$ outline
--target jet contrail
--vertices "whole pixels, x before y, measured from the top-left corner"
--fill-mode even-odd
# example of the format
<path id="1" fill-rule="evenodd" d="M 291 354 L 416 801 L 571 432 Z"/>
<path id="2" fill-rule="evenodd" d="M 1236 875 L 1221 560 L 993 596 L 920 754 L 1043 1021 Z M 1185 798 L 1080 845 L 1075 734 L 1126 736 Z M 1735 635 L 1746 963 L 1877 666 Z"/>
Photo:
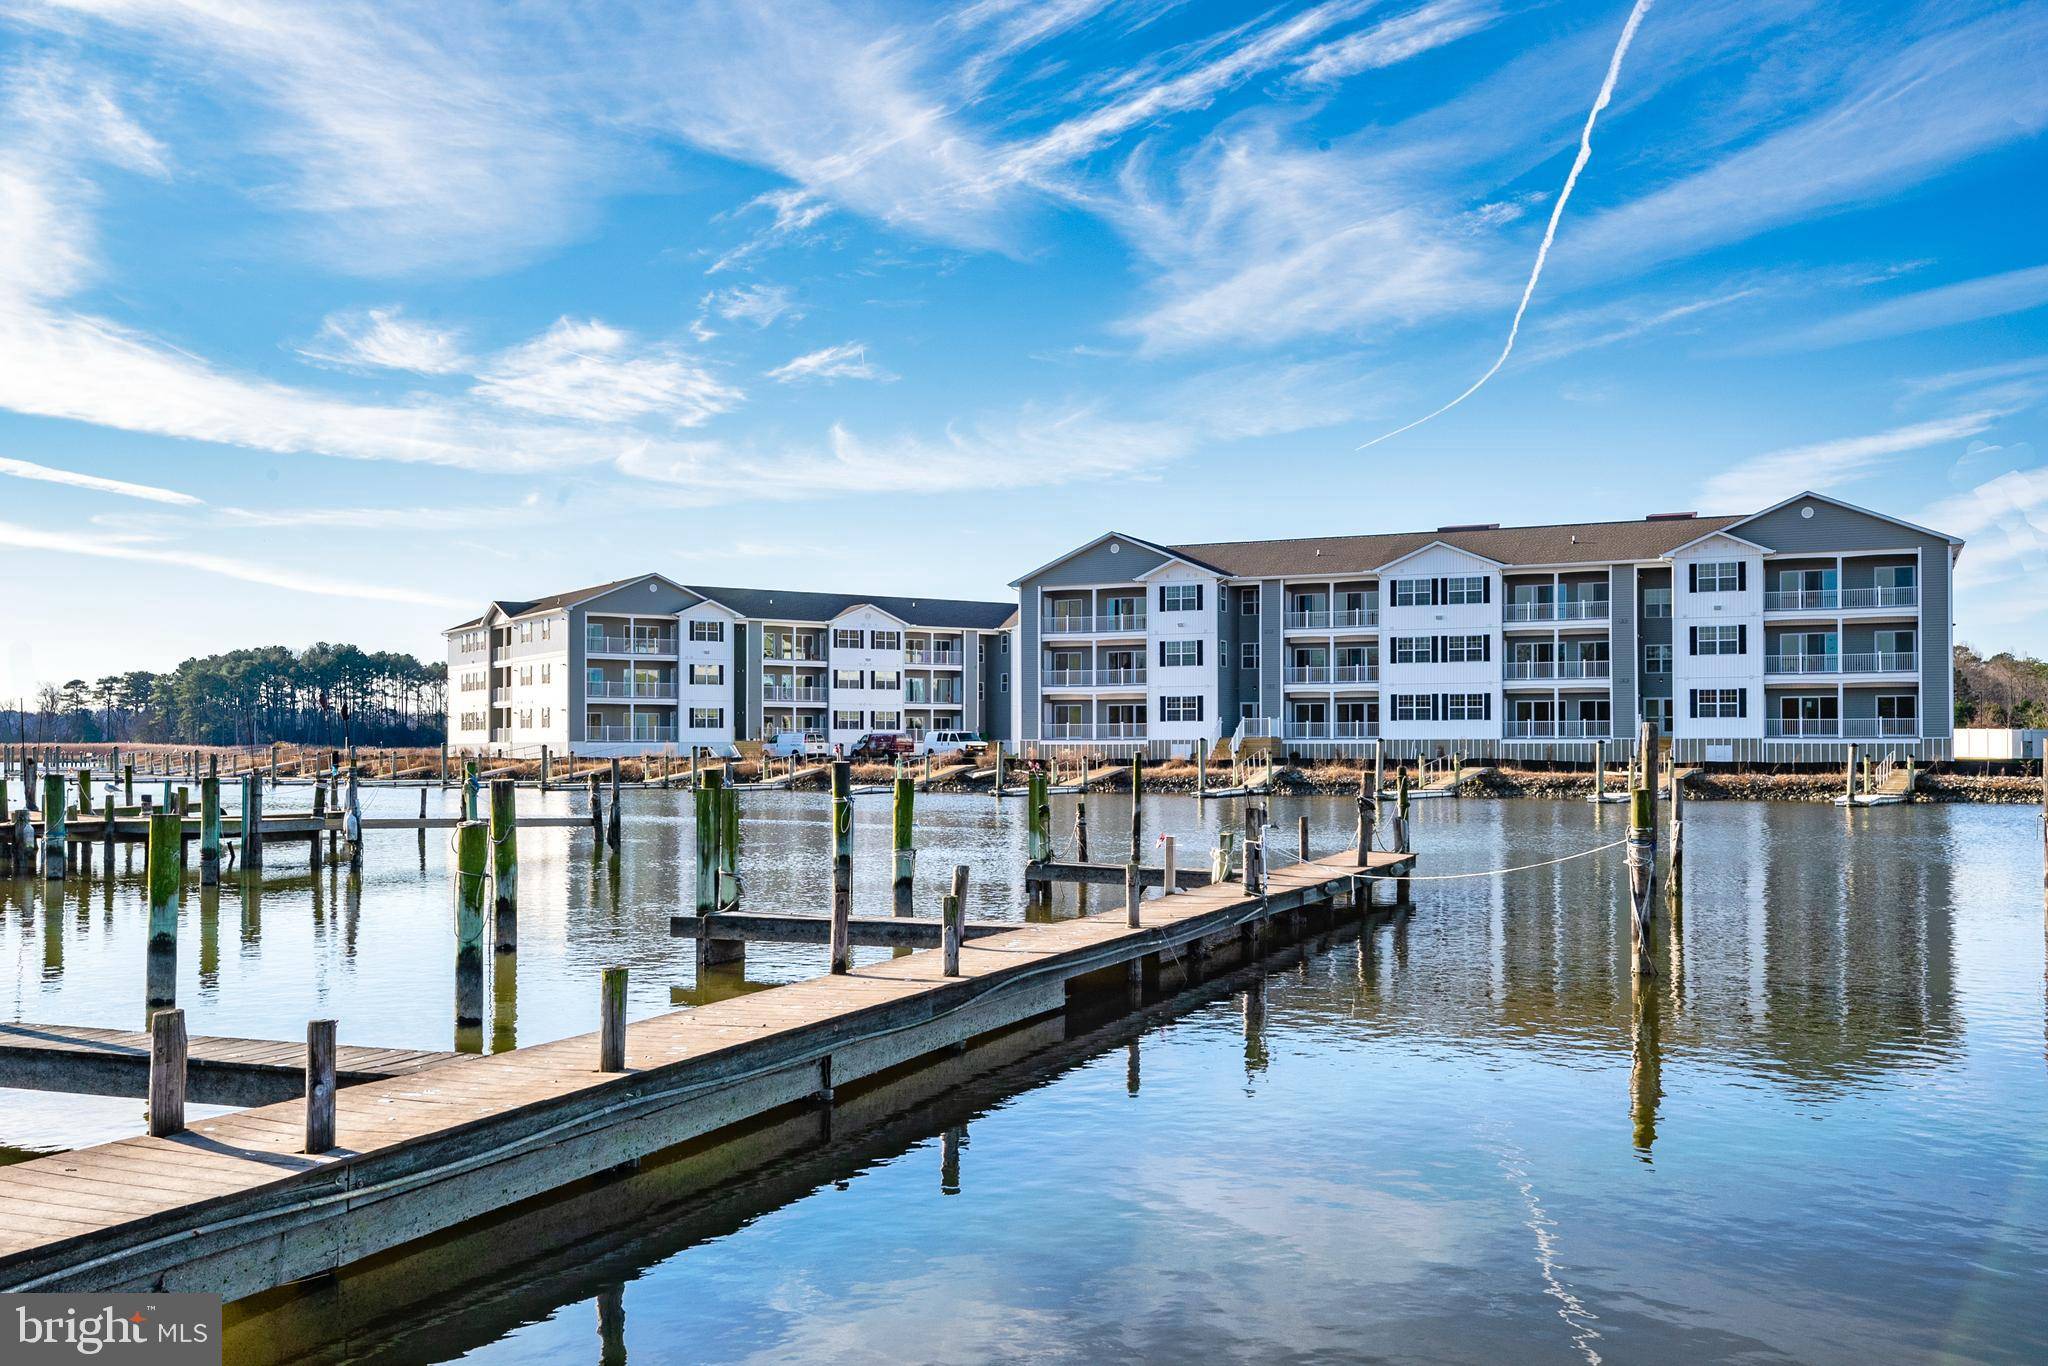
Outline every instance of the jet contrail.
<path id="1" fill-rule="evenodd" d="M 1599 113 L 1610 103 L 1621 64 L 1641 22 L 1653 0 L 1637 0 L 1622 31 L 1602 85 L 1584 126 L 1578 151 L 1551 214 L 1529 278 L 1514 316 L 1504 348 L 1490 368 L 1471 386 L 1438 409 L 1361 445 L 1358 450 L 1366 449 L 1430 421 L 1467 399 L 1498 372 L 1512 352 L 1521 322 L 1535 290 L 1563 212 L 1579 176 L 1590 158 L 1592 132 Z"/>

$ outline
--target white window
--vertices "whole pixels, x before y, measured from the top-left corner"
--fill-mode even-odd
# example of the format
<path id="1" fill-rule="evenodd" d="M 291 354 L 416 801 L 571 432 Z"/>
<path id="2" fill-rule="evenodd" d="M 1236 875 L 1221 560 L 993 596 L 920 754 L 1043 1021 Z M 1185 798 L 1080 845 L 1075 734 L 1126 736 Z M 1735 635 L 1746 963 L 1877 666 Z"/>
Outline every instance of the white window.
<path id="1" fill-rule="evenodd" d="M 1646 619 L 1659 618 L 1669 618 L 1672 613 L 1672 591 L 1669 586 L 1645 587 L 1643 594 L 1643 615 Z"/>
<path id="2" fill-rule="evenodd" d="M 547 684 L 551 682 L 551 664 L 544 663 L 540 667 L 540 679 L 543 684 Z"/>
<path id="3" fill-rule="evenodd" d="M 865 642 L 863 632 L 856 628 L 835 628 L 833 632 L 833 644 L 834 648 L 857 649 L 863 648 Z"/>
<path id="4" fill-rule="evenodd" d="M 1254 588 L 1241 589 L 1239 596 L 1241 614 L 1245 616 L 1256 616 L 1259 610 L 1258 599 L 1258 590 Z"/>
<path id="5" fill-rule="evenodd" d="M 1743 689 L 1699 689 L 1692 691 L 1692 715 L 1697 718 L 1738 718 L 1746 714 L 1746 695 Z"/>
<path id="6" fill-rule="evenodd" d="M 870 633 L 869 644 L 871 649 L 894 651 L 902 649 L 902 632 L 893 630 L 877 630 Z"/>
<path id="7" fill-rule="evenodd" d="M 835 730 L 857 730 L 863 726 L 863 712 L 856 710 L 847 711 L 835 710 L 832 714 L 832 725 Z"/>
<path id="8" fill-rule="evenodd" d="M 540 634 L 542 639 L 546 640 L 551 638 L 551 632 L 552 618 L 544 619 L 540 622 Z"/>
<path id="9" fill-rule="evenodd" d="M 1429 663 L 1432 659 L 1431 637 L 1426 636 L 1397 636 L 1392 638 L 1392 661 L 1397 664 Z"/>
<path id="10" fill-rule="evenodd" d="M 1403 578 L 1393 580 L 1391 588 L 1392 593 L 1391 602 L 1393 606 L 1425 606 L 1431 604 L 1431 580 L 1424 578 Z"/>
<path id="11" fill-rule="evenodd" d="M 1482 576 L 1463 576 L 1446 579 L 1446 602 L 1450 604 L 1478 604 L 1488 600 L 1486 578 Z"/>
<path id="12" fill-rule="evenodd" d="M 1692 591 L 1696 593 L 1731 592 L 1741 591 L 1744 578 L 1742 562 L 1737 561 L 1699 562 L 1694 565 Z"/>
<path id="13" fill-rule="evenodd" d="M 1482 693 L 1462 694 L 1446 694 L 1444 715 L 1446 720 L 1484 720 L 1490 717 L 1490 695 Z"/>
<path id="14" fill-rule="evenodd" d="M 1692 651 L 1695 656 L 1734 655 L 1743 653 L 1746 645 L 1746 627 L 1741 625 L 1693 627 L 1691 631 Z"/>
<path id="15" fill-rule="evenodd" d="M 544 728 L 550 728 L 552 724 L 551 712 L 551 708 L 541 708 L 541 726 Z"/>
<path id="16" fill-rule="evenodd" d="M 1160 595 L 1161 610 L 1170 612 L 1197 611 L 1201 609 L 1201 586 L 1197 584 L 1167 584 L 1161 586 Z"/>
<path id="17" fill-rule="evenodd" d="M 859 670 L 834 670 L 832 677 L 832 686 L 837 689 L 861 689 L 864 685 L 864 674 Z"/>
<path id="18" fill-rule="evenodd" d="M 893 711 L 877 711 L 871 714 L 871 728 L 875 730 L 892 731 L 900 729 L 900 714 Z"/>
<path id="19" fill-rule="evenodd" d="M 689 624 L 688 638 L 695 642 L 722 642 L 724 638 L 723 631 L 724 622 L 718 620 L 692 620 Z"/>
<path id="20" fill-rule="evenodd" d="M 1257 670 L 1259 663 L 1259 646 L 1257 642 L 1245 642 L 1242 647 L 1242 654 L 1241 658 L 1242 668 L 1246 670 Z"/>
<path id="21" fill-rule="evenodd" d="M 1644 671 L 1649 674 L 1667 674 L 1671 672 L 1672 664 L 1672 647 L 1668 644 L 1646 644 L 1644 648 Z"/>
<path id="22" fill-rule="evenodd" d="M 901 675 L 897 672 L 874 671 L 870 675 L 870 685 L 873 689 L 888 691 L 899 691 L 901 687 Z"/>
<path id="23" fill-rule="evenodd" d="M 722 708 L 708 707 L 692 707 L 689 712 L 689 728 L 701 730 L 712 729 L 721 729 L 724 725 Z"/>
<path id="24" fill-rule="evenodd" d="M 708 685 L 721 685 L 724 681 L 722 664 L 691 664 L 688 677 L 690 684 L 699 686 Z"/>
<path id="25" fill-rule="evenodd" d="M 1445 658 L 1447 662 L 1478 662 L 1490 658 L 1489 638 L 1483 634 L 1446 637 Z"/>
<path id="26" fill-rule="evenodd" d="M 1198 666 L 1201 662 L 1201 642 L 1194 640 L 1170 640 L 1161 642 L 1161 666 L 1166 667 L 1183 667 Z"/>
<path id="27" fill-rule="evenodd" d="M 1203 718 L 1203 700 L 1200 695 L 1190 696 L 1165 696 L 1160 699 L 1161 720 L 1167 722 L 1200 722 Z"/>
<path id="28" fill-rule="evenodd" d="M 1392 698 L 1392 720 L 1397 721 L 1425 721 L 1431 719 L 1431 700 L 1428 695 L 1408 694 L 1395 694 Z"/>

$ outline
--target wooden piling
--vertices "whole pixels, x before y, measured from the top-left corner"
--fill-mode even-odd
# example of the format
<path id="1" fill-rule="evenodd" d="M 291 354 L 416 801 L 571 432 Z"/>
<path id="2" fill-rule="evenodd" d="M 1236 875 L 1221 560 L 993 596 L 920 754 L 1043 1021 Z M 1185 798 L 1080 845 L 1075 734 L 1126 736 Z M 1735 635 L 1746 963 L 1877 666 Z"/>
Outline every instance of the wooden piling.
<path id="1" fill-rule="evenodd" d="M 605 968 L 602 975 L 599 1062 L 599 1071 L 614 1073 L 626 1071 L 625 1059 L 628 969 L 622 966 Z"/>
<path id="2" fill-rule="evenodd" d="M 474 822 L 479 819 L 480 810 L 479 771 L 477 762 L 472 759 L 464 762 L 463 781 L 463 820 Z"/>
<path id="3" fill-rule="evenodd" d="M 123 766 L 122 770 L 123 796 L 123 805 L 131 807 L 135 805 L 134 779 L 135 769 L 132 761 Z"/>
<path id="4" fill-rule="evenodd" d="M 1141 925 L 1140 906 L 1142 895 L 1140 881 L 1140 866 L 1135 858 L 1126 863 L 1124 871 L 1124 887 L 1126 907 L 1127 927 L 1137 928 Z"/>
<path id="5" fill-rule="evenodd" d="M 1384 756 L 1383 743 L 1376 740 L 1374 746 L 1373 772 L 1372 779 L 1373 795 L 1375 804 L 1383 799 L 1384 785 Z"/>
<path id="6" fill-rule="evenodd" d="M 37 783 L 37 764 L 34 759 L 23 757 L 20 762 L 20 767 L 24 790 L 24 807 L 33 813 L 39 806 L 39 789 Z"/>
<path id="7" fill-rule="evenodd" d="M 494 952 L 502 954 L 516 952 L 518 936 L 518 861 L 516 827 L 515 784 L 512 778 L 493 779 L 491 786 L 489 835 L 492 849 Z"/>
<path id="8" fill-rule="evenodd" d="M 1142 752 L 1134 752 L 1131 763 L 1130 783 L 1131 789 L 1131 811 L 1130 815 L 1131 851 L 1130 859 L 1134 863 L 1143 862 L 1141 801 L 1142 797 L 1144 760 Z"/>
<path id="9" fill-rule="evenodd" d="M 246 871 L 260 871 L 263 865 L 264 834 L 263 829 L 263 793 L 261 780 L 253 773 L 242 778 L 241 809 L 241 847 L 240 866 Z"/>
<path id="10" fill-rule="evenodd" d="M 1605 740 L 1595 740 L 1594 782 L 1593 788 L 1596 801 L 1604 802 L 1605 794 Z"/>
<path id="11" fill-rule="evenodd" d="M 1667 899 L 1675 927 L 1683 912 L 1683 789 L 1675 764 L 1672 773 L 1669 818 L 1669 850 L 1667 862 Z"/>
<path id="12" fill-rule="evenodd" d="M 1396 786 L 1394 836 L 1396 850 L 1403 853 L 1410 852 L 1409 831 L 1410 784 L 1408 771 L 1404 762 L 1397 773 Z"/>
<path id="13" fill-rule="evenodd" d="M 1198 738 L 1196 742 L 1195 756 L 1196 770 L 1196 793 L 1198 800 L 1206 798 L 1206 784 L 1209 759 L 1209 741 L 1205 738 Z"/>
<path id="14" fill-rule="evenodd" d="M 1029 861 L 1044 862 L 1051 860 L 1050 813 L 1047 778 L 1043 771 L 1034 769 L 1027 777 L 1027 800 L 1029 807 L 1027 822 L 1028 832 L 1027 840 Z"/>
<path id="15" fill-rule="evenodd" d="M 1005 783 L 1006 758 L 1004 746 L 999 741 L 991 743 L 994 750 L 994 794 L 999 801 L 1002 796 Z"/>
<path id="16" fill-rule="evenodd" d="M 1359 867 L 1367 866 L 1372 845 L 1376 806 L 1376 798 L 1368 793 L 1367 786 L 1370 779 L 1361 771 L 1359 791 L 1356 798 L 1355 835 L 1356 860 Z"/>
<path id="17" fill-rule="evenodd" d="M 221 812 L 220 779 L 213 774 L 201 780 L 201 846 L 200 881 L 202 886 L 218 886 L 220 879 L 221 849 Z"/>
<path id="18" fill-rule="evenodd" d="M 183 1010 L 173 1007 L 155 1011 L 151 1017 L 151 1043 L 147 1113 L 147 1132 L 150 1137 L 166 1137 L 184 1131 L 187 1082 L 187 1057 L 188 1041 Z"/>
<path id="19" fill-rule="evenodd" d="M 1244 811 L 1243 883 L 1247 894 L 1262 895 L 1265 890 L 1263 848 L 1264 809 L 1247 801 Z"/>
<path id="20" fill-rule="evenodd" d="M 894 861 L 892 889 L 894 915 L 907 918 L 914 914 L 913 891 L 916 851 L 914 845 L 914 816 L 915 782 L 908 777 L 900 776 L 895 779 L 893 791 L 892 834 Z"/>
<path id="21" fill-rule="evenodd" d="M 44 825 L 43 872 L 45 879 L 61 881 L 66 877 L 67 849 L 66 802 L 65 782 L 61 772 L 52 771 L 45 773 L 43 811 Z"/>
<path id="22" fill-rule="evenodd" d="M 303 1151 L 313 1155 L 330 1151 L 335 1145 L 336 1115 L 336 1020 L 316 1019 L 308 1022 L 305 1067 L 305 1138 Z"/>
<path id="23" fill-rule="evenodd" d="M 539 782 L 540 790 L 544 793 L 548 791 L 550 787 L 551 774 L 550 770 L 551 758 L 549 747 L 543 744 L 540 751 Z"/>
<path id="24" fill-rule="evenodd" d="M 1631 905 L 1631 923 L 1635 974 L 1638 979 L 1654 978 L 1653 932 L 1656 828 L 1654 803 L 1648 785 L 1640 784 L 1631 791 L 1631 814 L 1627 848 L 1627 864 Z"/>
<path id="25" fill-rule="evenodd" d="M 1305 815 L 1300 815 L 1297 820 L 1297 847 L 1298 857 L 1303 861 L 1308 861 L 1310 857 L 1310 825 L 1309 818 Z"/>
<path id="26" fill-rule="evenodd" d="M 620 849 L 621 827 L 620 799 L 621 787 L 621 761 L 616 755 L 610 759 L 610 809 L 606 835 L 607 845 L 611 853 L 616 856 Z"/>
<path id="27" fill-rule="evenodd" d="M 482 949 L 485 930 L 485 892 L 489 869 L 489 826 L 477 821 L 464 821 L 456 828 L 456 1020 L 458 1027 L 476 1027 L 482 1024 Z"/>
<path id="28" fill-rule="evenodd" d="M 960 976 L 960 958 L 964 927 L 964 913 L 961 900 L 958 896 L 949 893 L 942 900 L 942 935 L 943 975 L 950 977 Z"/>
<path id="29" fill-rule="evenodd" d="M 0 751 L 0 869 L 12 875 L 16 870 L 18 858 L 15 841 L 14 822 L 9 810 L 9 799 L 6 776 L 7 762 L 4 751 Z"/>
<path id="30" fill-rule="evenodd" d="M 1178 890 L 1177 881 L 1175 836 L 1167 835 L 1162 837 L 1162 863 L 1163 867 L 1162 896 L 1172 896 Z"/>
<path id="31" fill-rule="evenodd" d="M 89 816 L 94 812 L 90 762 L 76 772 L 78 799 L 78 809 L 81 815 Z"/>
<path id="32" fill-rule="evenodd" d="M 1087 819 L 1086 776 L 1086 762 L 1084 758 L 1081 779 L 1076 797 L 1074 834 L 1076 846 L 1076 860 L 1085 863 L 1089 861 L 1089 853 Z"/>
<path id="33" fill-rule="evenodd" d="M 834 836 L 834 848 L 831 883 L 830 973 L 843 974 L 850 972 L 852 961 L 850 926 L 852 887 L 852 814 L 850 762 L 836 759 L 831 766 L 832 817 Z"/>

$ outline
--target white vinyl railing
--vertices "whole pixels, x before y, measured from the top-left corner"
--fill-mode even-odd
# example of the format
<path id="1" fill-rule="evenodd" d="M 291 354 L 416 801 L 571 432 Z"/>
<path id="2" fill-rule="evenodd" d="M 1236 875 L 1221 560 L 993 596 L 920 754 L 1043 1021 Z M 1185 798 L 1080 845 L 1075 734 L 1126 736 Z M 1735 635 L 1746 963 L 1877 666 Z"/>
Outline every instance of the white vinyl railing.
<path id="1" fill-rule="evenodd" d="M 1504 677 L 1510 680 L 1551 679 L 1557 676 L 1555 662 L 1550 660 L 1511 660 L 1504 662 Z"/>
<path id="2" fill-rule="evenodd" d="M 1111 669 L 1097 670 L 1079 669 L 1075 670 L 1048 670 L 1041 673 L 1041 685 L 1052 687 L 1133 687 L 1145 685 L 1147 675 L 1145 669 Z"/>
<path id="3" fill-rule="evenodd" d="M 1841 722 L 1836 718 L 1766 717 L 1766 738 L 1838 738 L 1841 732 Z"/>
<path id="4" fill-rule="evenodd" d="M 1589 679 L 1604 679 L 1610 677 L 1610 661 L 1602 659 L 1577 659 L 1567 658 L 1558 661 L 1558 677 L 1568 679 L 1584 678 Z"/>
<path id="5" fill-rule="evenodd" d="M 586 638 L 586 653 L 597 654 L 658 655 L 675 655 L 677 647 L 677 638 L 673 635 L 646 637 L 610 635 L 591 632 Z"/>
<path id="6" fill-rule="evenodd" d="M 586 697 L 593 700 L 615 699 L 620 700 L 674 700 L 678 694 L 674 681 L 597 680 L 586 682 Z"/>
<path id="7" fill-rule="evenodd" d="M 1841 607 L 1845 609 L 1908 607 L 1918 605 L 1917 585 L 1841 589 Z"/>
<path id="8" fill-rule="evenodd" d="M 1041 633 L 1047 635 L 1104 634 L 1129 634 L 1141 632 L 1145 629 L 1146 617 L 1143 612 L 1096 615 L 1080 614 L 1058 614 L 1041 618 Z"/>
<path id="9" fill-rule="evenodd" d="M 915 665 L 958 665 L 962 663 L 962 652 L 957 649 L 942 649 L 918 647 L 909 647 L 905 653 L 906 664 Z"/>
<path id="10" fill-rule="evenodd" d="M 1800 675 L 1854 673 L 1896 673 L 1913 672 L 1918 665 L 1914 654 L 1903 652 L 1859 652 L 1842 654 L 1810 653 L 1796 654 L 1774 653 L 1765 655 L 1765 672 L 1769 675 Z"/>
<path id="11" fill-rule="evenodd" d="M 621 743 L 658 744 L 673 743 L 677 735 L 676 729 L 671 727 L 593 726 L 586 729 L 586 741 L 593 743 Z"/>
<path id="12" fill-rule="evenodd" d="M 813 687 L 790 687 L 770 686 L 764 689 L 764 700 L 786 704 L 799 703 L 812 703 L 823 704 L 829 695 L 825 689 Z"/>
<path id="13" fill-rule="evenodd" d="M 1918 721 L 1911 718 L 1851 717 L 1842 721 L 1842 734 L 1848 738 L 1915 738 L 1918 734 Z"/>
<path id="14" fill-rule="evenodd" d="M 1854 610 L 1918 606 L 1917 586 L 1873 586 L 1841 589 L 1767 590 L 1764 596 L 1765 611 L 1817 611 Z"/>

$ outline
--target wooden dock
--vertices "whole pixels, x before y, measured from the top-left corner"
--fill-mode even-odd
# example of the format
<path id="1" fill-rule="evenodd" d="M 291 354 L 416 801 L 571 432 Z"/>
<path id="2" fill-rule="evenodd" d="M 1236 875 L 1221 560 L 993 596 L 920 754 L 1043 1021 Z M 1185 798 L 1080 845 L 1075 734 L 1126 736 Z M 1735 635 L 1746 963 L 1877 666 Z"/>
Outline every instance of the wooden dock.
<path id="1" fill-rule="evenodd" d="M 0 1087 L 141 1098 L 147 1096 L 151 1039 L 147 1033 L 78 1026 L 13 1023 L 0 1025 Z M 188 1042 L 188 1098 L 195 1103 L 240 1106 L 267 1105 L 296 1098 L 304 1092 L 304 1045 L 264 1040 L 194 1036 Z M 337 1083 L 347 1086 L 399 1076 L 448 1061 L 457 1054 L 405 1049 L 343 1046 L 337 1050 Z"/>
<path id="2" fill-rule="evenodd" d="M 166 1138 L 138 1137 L 0 1168 L 0 1290 L 205 1290 L 233 1300 L 349 1263 L 790 1104 L 829 1104 L 833 1089 L 1066 1006 L 1070 987 L 1192 971 L 1254 951 L 1271 921 L 1288 929 L 1342 897 L 1357 905 L 1371 876 L 1406 872 L 1413 855 L 1375 856 L 1369 871 L 1349 852 L 1272 869 L 1262 896 L 1225 882 L 1141 903 L 1141 926 L 1128 926 L 1124 908 L 970 939 L 960 951 L 960 976 L 946 977 L 942 952 L 925 951 L 641 1021 L 625 1029 L 625 1072 L 601 1072 L 596 1033 L 488 1056 L 466 1056 L 338 1092 L 334 1150 L 304 1154 L 305 1107 L 296 1100 L 202 1121 Z"/>

